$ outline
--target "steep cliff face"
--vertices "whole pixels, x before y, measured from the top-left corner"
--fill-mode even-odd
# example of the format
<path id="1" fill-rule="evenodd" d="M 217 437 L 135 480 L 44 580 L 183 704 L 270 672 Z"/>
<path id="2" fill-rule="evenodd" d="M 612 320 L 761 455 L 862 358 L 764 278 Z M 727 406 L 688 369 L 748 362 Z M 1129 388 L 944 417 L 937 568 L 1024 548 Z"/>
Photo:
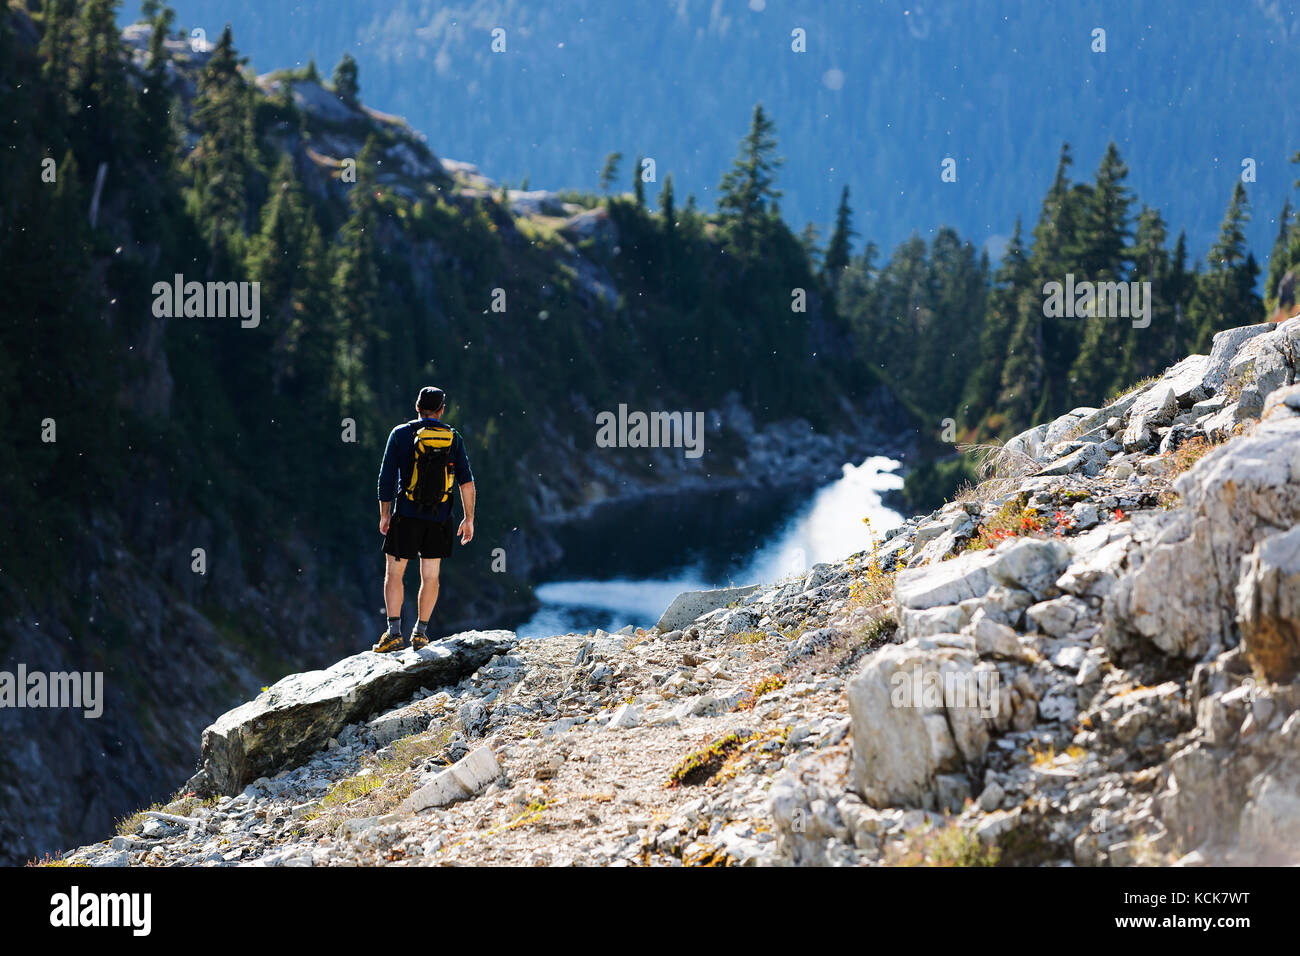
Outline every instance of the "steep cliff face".
<path id="1" fill-rule="evenodd" d="M 705 611 L 689 624 L 516 642 L 495 634 L 492 660 L 452 685 L 402 689 L 357 711 L 350 704 L 376 685 L 371 654 L 341 662 L 327 674 L 286 680 L 208 729 L 198 793 L 67 859 L 97 865 L 744 864 L 1242 864 L 1300 861 L 1300 325 L 1300 318 L 1220 333 L 1209 356 L 1193 356 L 1104 408 L 1081 408 L 1019 436 L 1000 451 L 987 481 L 936 513 L 910 519 L 869 553 L 769 586 L 680 602 Z M 296 727 L 308 712 L 336 714 L 326 746 L 305 754 L 296 739 L 276 748 L 277 727 Z M 257 747 L 261 777 L 244 788 L 211 786 L 227 776 L 231 741 Z M 431 667 L 409 651 L 381 669 Z"/>

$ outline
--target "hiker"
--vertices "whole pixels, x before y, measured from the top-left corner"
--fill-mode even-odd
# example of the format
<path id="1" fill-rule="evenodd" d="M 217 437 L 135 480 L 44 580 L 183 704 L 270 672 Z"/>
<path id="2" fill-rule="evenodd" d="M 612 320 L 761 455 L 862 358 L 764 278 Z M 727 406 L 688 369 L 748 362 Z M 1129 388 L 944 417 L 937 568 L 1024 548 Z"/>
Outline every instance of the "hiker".
<path id="1" fill-rule="evenodd" d="M 411 647 L 418 650 L 428 645 L 427 627 L 438 597 L 441 560 L 451 555 L 454 537 L 459 535 L 462 546 L 468 544 L 474 536 L 475 487 L 462 436 L 440 420 L 446 409 L 446 395 L 441 388 L 424 387 L 416 400 L 417 418 L 394 428 L 388 439 L 379 474 L 380 533 L 384 535 L 386 562 L 384 591 L 388 628 L 371 650 L 384 654 L 402 648 L 401 617 L 404 594 L 403 577 L 408 559 L 419 558 L 421 582 L 417 600 L 418 618 L 410 636 Z M 453 490 L 459 485 L 464 516 L 457 527 L 453 526 Z"/>

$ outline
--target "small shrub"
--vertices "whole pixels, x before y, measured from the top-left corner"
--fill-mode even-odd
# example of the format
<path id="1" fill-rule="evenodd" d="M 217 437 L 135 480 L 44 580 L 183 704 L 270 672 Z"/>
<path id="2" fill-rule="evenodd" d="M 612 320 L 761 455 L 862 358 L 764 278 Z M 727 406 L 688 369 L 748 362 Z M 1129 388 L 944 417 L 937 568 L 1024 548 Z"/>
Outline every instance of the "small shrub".
<path id="1" fill-rule="evenodd" d="M 752 709 L 760 698 L 776 691 L 785 686 L 787 682 L 786 677 L 777 674 L 765 677 L 747 690 L 746 695 L 733 709 L 739 711 Z"/>
<path id="2" fill-rule="evenodd" d="M 696 785 L 710 780 L 722 767 L 730 755 L 755 736 L 751 733 L 740 733 L 732 732 L 689 754 L 674 767 L 665 786 L 670 789 L 679 787 Z"/>
<path id="3" fill-rule="evenodd" d="M 976 535 L 967 542 L 964 551 L 993 549 L 1003 541 L 1013 538 L 1028 536 L 1040 536 L 1051 529 L 1050 523 L 1033 510 L 1027 507 L 1027 497 L 1018 496 L 1007 501 L 989 518 L 981 524 Z"/>
<path id="4" fill-rule="evenodd" d="M 1184 442 L 1170 453 L 1170 463 L 1167 473 L 1168 478 L 1172 479 L 1189 470 L 1214 447 L 1204 436 L 1196 436 Z"/>
<path id="5" fill-rule="evenodd" d="M 905 843 L 891 845 L 886 857 L 886 865 L 903 866 L 970 867 L 992 867 L 998 864 L 1001 850 L 996 846 L 985 846 L 973 832 L 952 820 L 941 826 L 932 826 L 908 833 Z"/>

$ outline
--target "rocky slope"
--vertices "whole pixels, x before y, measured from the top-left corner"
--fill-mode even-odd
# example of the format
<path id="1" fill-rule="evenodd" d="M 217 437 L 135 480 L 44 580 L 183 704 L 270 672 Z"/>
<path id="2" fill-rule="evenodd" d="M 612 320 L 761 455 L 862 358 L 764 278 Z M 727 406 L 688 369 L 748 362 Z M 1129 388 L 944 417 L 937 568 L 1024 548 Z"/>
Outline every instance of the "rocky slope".
<path id="1" fill-rule="evenodd" d="M 1210 356 L 1193 356 L 1103 408 L 1081 408 L 1017 437 L 992 458 L 990 479 L 932 515 L 911 519 L 867 555 L 752 591 L 697 598 L 696 609 L 727 601 L 684 625 L 523 641 L 489 634 L 494 656 L 467 677 L 374 706 L 310 754 L 281 752 L 276 770 L 242 787 L 214 785 L 229 758 L 205 735 L 205 769 L 175 803 L 133 820 L 116 839 L 70 852 L 67 861 L 94 865 L 599 864 L 1200 864 L 1300 862 L 1300 322 L 1220 332 Z M 296 705 L 292 678 L 249 705 L 265 720 Z M 356 685 L 329 682 L 333 701 L 356 701 Z M 423 666 L 408 650 L 395 660 L 402 668 Z"/>

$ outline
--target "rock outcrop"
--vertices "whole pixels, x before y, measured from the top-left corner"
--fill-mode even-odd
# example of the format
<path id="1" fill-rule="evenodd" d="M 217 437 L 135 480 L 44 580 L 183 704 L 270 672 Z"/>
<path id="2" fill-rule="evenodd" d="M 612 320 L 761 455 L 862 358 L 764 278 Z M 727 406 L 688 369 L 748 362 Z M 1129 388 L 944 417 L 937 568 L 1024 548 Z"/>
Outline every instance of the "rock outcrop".
<path id="1" fill-rule="evenodd" d="M 387 655 L 366 652 L 344 659 L 327 669 L 288 676 L 249 702 L 222 715 L 202 733 L 202 768 L 188 786 L 198 795 L 238 793 L 255 780 L 297 766 L 322 748 L 349 724 L 388 709 L 421 688 L 434 688 L 459 681 L 511 646 L 515 635 L 507 631 L 461 633 L 417 651 L 409 648 Z"/>

